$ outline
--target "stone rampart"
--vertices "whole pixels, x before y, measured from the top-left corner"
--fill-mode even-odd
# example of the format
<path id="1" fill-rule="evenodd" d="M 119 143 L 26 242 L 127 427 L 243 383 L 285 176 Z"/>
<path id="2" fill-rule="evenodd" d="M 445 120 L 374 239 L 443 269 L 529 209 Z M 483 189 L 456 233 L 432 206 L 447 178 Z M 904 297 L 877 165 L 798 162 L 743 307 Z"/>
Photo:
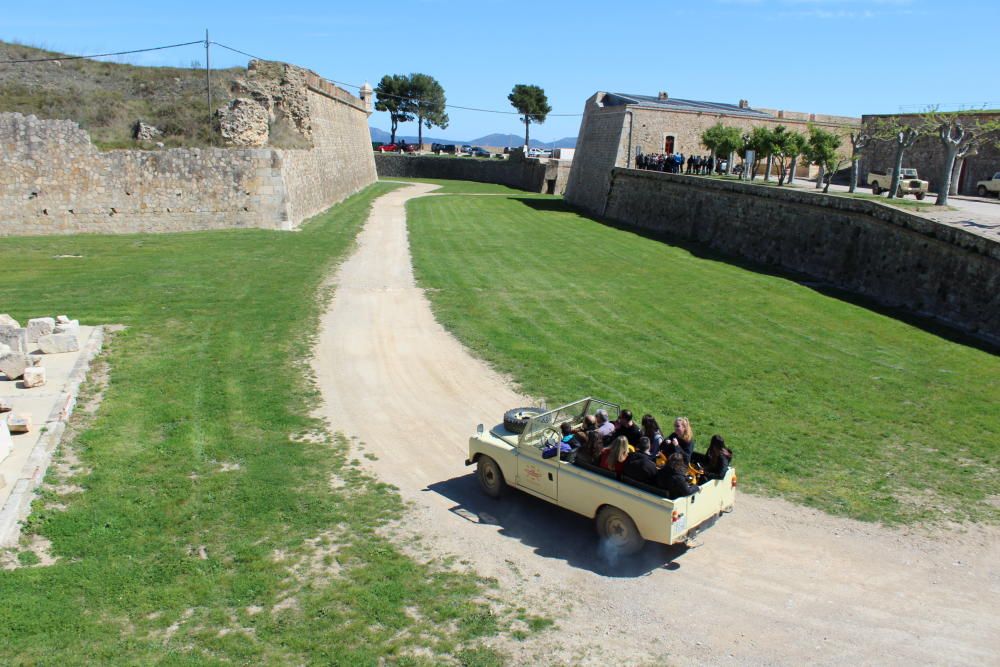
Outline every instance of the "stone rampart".
<path id="1" fill-rule="evenodd" d="M 0 113 L 0 235 L 157 232 L 231 228 L 290 229 L 376 180 L 364 103 L 320 80 L 307 87 L 312 148 L 294 149 L 253 148 L 188 148 L 97 151 L 86 132 L 72 121 L 44 120 L 15 113 Z"/>
<path id="2" fill-rule="evenodd" d="M 598 205 L 595 212 L 618 224 L 703 244 L 722 253 L 809 276 L 826 284 L 868 297 L 881 304 L 928 316 L 995 343 L 1000 343 L 1000 244 L 983 237 L 875 202 L 794 190 L 616 167 L 611 174 L 606 206 Z"/>
<path id="3" fill-rule="evenodd" d="M 512 158 L 504 160 L 466 157 L 405 155 L 382 153 L 376 153 L 375 162 L 379 178 L 424 178 L 462 180 L 499 184 L 533 192 L 563 195 L 569 172 L 569 162 L 557 160 L 521 159 Z"/>

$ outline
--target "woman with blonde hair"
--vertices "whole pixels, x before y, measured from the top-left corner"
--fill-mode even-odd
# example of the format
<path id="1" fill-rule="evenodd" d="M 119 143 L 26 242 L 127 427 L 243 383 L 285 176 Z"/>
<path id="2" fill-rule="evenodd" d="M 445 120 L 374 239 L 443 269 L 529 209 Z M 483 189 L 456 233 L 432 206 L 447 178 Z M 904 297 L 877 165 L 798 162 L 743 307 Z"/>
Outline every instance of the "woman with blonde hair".
<path id="1" fill-rule="evenodd" d="M 685 461 L 690 462 L 695 446 L 693 431 L 691 427 L 690 422 L 687 417 L 676 417 L 674 424 L 674 432 L 666 439 L 665 446 L 673 446 L 673 451 L 677 451 L 683 454 Z"/>
<path id="2" fill-rule="evenodd" d="M 626 461 L 629 455 L 634 449 L 628 442 L 627 437 L 620 436 L 613 441 L 612 445 L 603 449 L 600 458 L 600 467 L 601 467 L 621 475 Z"/>

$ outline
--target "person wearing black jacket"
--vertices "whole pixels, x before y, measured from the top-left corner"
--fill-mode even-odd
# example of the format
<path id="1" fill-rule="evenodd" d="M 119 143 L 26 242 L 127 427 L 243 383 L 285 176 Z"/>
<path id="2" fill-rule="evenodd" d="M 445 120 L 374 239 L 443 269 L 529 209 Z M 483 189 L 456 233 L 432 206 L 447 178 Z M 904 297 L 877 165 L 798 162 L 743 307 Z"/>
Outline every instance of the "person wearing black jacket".
<path id="1" fill-rule="evenodd" d="M 675 452 L 669 457 L 666 465 L 658 471 L 656 478 L 656 486 L 666 490 L 670 499 L 675 499 L 693 494 L 701 491 L 699 487 L 688 482 L 687 472 L 688 464 L 681 452 Z"/>
<path id="2" fill-rule="evenodd" d="M 654 484 L 658 472 L 654 458 L 649 454 L 650 446 L 650 442 L 648 438 L 644 436 L 639 439 L 637 447 L 637 451 L 629 455 L 625 463 L 623 470 L 623 475 L 636 481 L 648 484 Z"/>
<path id="3" fill-rule="evenodd" d="M 685 417 L 677 417 L 674 423 L 674 431 L 671 435 L 667 437 L 660 449 L 666 449 L 668 454 L 672 451 L 678 451 L 683 454 L 686 461 L 690 462 L 695 446 L 693 431 L 690 425 L 690 421 Z"/>
<path id="4" fill-rule="evenodd" d="M 625 409 L 620 412 L 615 429 L 610 438 L 612 442 L 619 436 L 624 436 L 633 447 L 637 447 L 640 439 L 643 435 L 642 430 L 634 423 L 632 414 L 630 410 Z"/>
<path id="5" fill-rule="evenodd" d="M 699 464 L 703 467 L 706 478 L 711 479 L 720 479 L 724 478 L 728 470 L 733 455 L 731 450 L 727 448 L 723 437 L 719 435 L 713 435 L 711 439 L 709 447 L 706 454 L 694 453 L 692 461 Z"/>

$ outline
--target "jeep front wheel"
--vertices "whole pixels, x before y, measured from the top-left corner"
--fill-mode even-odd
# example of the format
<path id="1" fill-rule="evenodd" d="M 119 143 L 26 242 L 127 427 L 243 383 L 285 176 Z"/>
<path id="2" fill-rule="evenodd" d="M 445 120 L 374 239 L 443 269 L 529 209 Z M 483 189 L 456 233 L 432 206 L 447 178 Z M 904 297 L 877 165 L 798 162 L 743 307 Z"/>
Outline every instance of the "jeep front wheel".
<path id="1" fill-rule="evenodd" d="M 926 194 L 922 192 L 920 192 L 916 194 L 916 199 L 918 200 L 922 200 L 925 198 Z"/>
<path id="2" fill-rule="evenodd" d="M 987 190 L 985 186 L 980 185 L 977 189 L 978 196 L 982 197 L 986 197 L 987 195 Z"/>
<path id="3" fill-rule="evenodd" d="M 636 553 L 644 546 L 645 542 L 634 522 L 627 513 L 613 506 L 605 506 L 598 513 L 595 520 L 597 532 L 608 547 L 614 549 L 618 555 L 628 556 Z"/>
<path id="4" fill-rule="evenodd" d="M 478 459 L 477 466 L 477 477 L 480 485 L 484 493 L 490 497 L 497 498 L 503 495 L 506 491 L 507 487 L 502 471 L 496 461 L 488 456 L 483 455 Z"/>
<path id="5" fill-rule="evenodd" d="M 872 185 L 872 189 L 873 195 L 880 195 L 881 191 L 878 183 L 873 181 Z"/>

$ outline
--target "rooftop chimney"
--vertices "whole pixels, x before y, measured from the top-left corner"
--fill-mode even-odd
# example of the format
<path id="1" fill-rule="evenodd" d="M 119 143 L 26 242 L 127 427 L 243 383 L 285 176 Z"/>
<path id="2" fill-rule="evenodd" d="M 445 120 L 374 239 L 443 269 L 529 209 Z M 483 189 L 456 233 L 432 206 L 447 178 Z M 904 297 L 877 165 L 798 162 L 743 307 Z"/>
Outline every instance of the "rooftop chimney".
<path id="1" fill-rule="evenodd" d="M 744 109 L 745 109 L 749 108 L 749 104 L 748 100 L 744 99 L 740 99 L 742 100 L 739 100 L 739 108 Z"/>
<path id="2" fill-rule="evenodd" d="M 664 91 L 660 91 L 658 95 L 659 102 L 660 101 L 665 101 L 669 98 L 668 93 Z"/>

